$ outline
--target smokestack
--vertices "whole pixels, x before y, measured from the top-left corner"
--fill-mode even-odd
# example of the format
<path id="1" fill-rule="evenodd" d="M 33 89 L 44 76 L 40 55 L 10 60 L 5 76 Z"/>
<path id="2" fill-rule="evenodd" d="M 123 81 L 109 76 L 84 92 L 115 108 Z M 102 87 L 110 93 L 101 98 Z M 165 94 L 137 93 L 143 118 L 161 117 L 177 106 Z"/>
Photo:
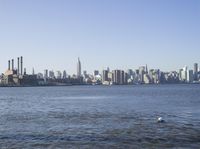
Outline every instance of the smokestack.
<path id="1" fill-rule="evenodd" d="M 18 56 L 17 60 L 18 58 L 18 62 L 17 71 L 18 76 L 20 72 L 20 58 Z"/>
<path id="2" fill-rule="evenodd" d="M 23 57 L 21 55 L 21 75 L 23 75 Z"/>
<path id="3" fill-rule="evenodd" d="M 12 70 L 14 70 L 14 59 L 12 59 Z"/>
<path id="4" fill-rule="evenodd" d="M 8 62 L 8 70 L 10 70 L 10 59 Z"/>

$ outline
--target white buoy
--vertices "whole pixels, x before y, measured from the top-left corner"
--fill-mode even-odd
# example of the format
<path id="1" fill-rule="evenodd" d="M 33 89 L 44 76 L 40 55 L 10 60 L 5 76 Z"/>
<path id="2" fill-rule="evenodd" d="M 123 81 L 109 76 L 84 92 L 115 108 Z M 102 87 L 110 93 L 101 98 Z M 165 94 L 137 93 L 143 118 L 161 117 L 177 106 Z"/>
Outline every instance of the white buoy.
<path id="1" fill-rule="evenodd" d="M 157 120 L 158 123 L 162 123 L 165 122 L 162 117 L 159 117 Z"/>

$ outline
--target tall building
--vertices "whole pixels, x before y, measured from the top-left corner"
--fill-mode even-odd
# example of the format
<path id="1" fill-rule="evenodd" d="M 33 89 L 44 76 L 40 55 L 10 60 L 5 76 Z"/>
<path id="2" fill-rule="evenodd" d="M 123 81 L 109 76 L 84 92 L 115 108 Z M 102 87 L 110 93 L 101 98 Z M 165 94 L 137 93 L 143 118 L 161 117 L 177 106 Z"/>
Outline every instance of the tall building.
<path id="1" fill-rule="evenodd" d="M 120 85 L 123 85 L 125 81 L 125 80 L 124 77 L 125 79 L 125 74 L 123 70 L 120 70 Z"/>
<path id="2" fill-rule="evenodd" d="M 62 75 L 61 71 L 57 71 L 56 78 L 57 79 L 62 79 Z"/>
<path id="3" fill-rule="evenodd" d="M 109 74 L 108 70 L 103 70 L 102 75 L 102 83 L 109 81 L 108 78 L 108 72 Z"/>
<path id="4" fill-rule="evenodd" d="M 128 73 L 124 72 L 124 84 L 128 84 Z"/>
<path id="5" fill-rule="evenodd" d="M 113 82 L 113 73 L 112 72 L 108 72 L 108 79 L 110 83 Z"/>
<path id="6" fill-rule="evenodd" d="M 78 57 L 77 70 L 77 78 L 80 78 L 81 76 L 81 63 L 79 58 Z"/>
<path id="7" fill-rule="evenodd" d="M 145 66 L 141 66 L 140 68 L 139 66 L 139 73 L 140 83 L 144 83 L 144 76 L 146 69 L 146 67 Z"/>
<path id="8" fill-rule="evenodd" d="M 148 74 L 144 74 L 144 83 L 146 84 L 150 84 L 151 82 L 151 80 Z"/>
<path id="9" fill-rule="evenodd" d="M 192 83 L 194 79 L 193 78 L 193 70 L 187 70 L 187 81 L 188 83 Z"/>
<path id="10" fill-rule="evenodd" d="M 188 67 L 186 66 L 182 69 L 181 74 L 181 80 L 182 82 L 186 82 L 187 80 L 187 73 Z"/>
<path id="11" fill-rule="evenodd" d="M 182 73 L 183 69 L 179 69 L 179 80 L 182 81 Z"/>
<path id="12" fill-rule="evenodd" d="M 160 82 L 161 73 L 159 69 L 155 69 L 154 72 L 154 83 L 159 84 Z"/>
<path id="13" fill-rule="evenodd" d="M 150 69 L 149 71 L 149 75 L 151 82 L 154 82 L 153 78 L 154 80 L 154 69 Z"/>
<path id="14" fill-rule="evenodd" d="M 67 74 L 65 70 L 63 72 L 63 79 L 66 79 L 67 78 Z"/>
<path id="15" fill-rule="evenodd" d="M 197 81 L 198 79 L 198 64 L 196 62 L 194 65 L 194 71 L 193 69 L 194 77 L 194 81 Z"/>
<path id="16" fill-rule="evenodd" d="M 51 79 L 55 79 L 55 75 L 53 70 L 52 70 L 50 71 L 49 72 L 49 78 Z"/>
<path id="17" fill-rule="evenodd" d="M 120 77 L 121 73 L 120 70 L 114 70 L 113 73 L 113 84 L 119 85 L 120 83 Z"/>
<path id="18" fill-rule="evenodd" d="M 44 71 L 44 76 L 45 82 L 47 78 L 48 80 L 48 70 L 46 68 Z"/>
<path id="19" fill-rule="evenodd" d="M 128 69 L 127 71 L 127 75 L 129 75 L 126 77 L 131 78 L 133 75 L 134 74 L 132 69 Z"/>

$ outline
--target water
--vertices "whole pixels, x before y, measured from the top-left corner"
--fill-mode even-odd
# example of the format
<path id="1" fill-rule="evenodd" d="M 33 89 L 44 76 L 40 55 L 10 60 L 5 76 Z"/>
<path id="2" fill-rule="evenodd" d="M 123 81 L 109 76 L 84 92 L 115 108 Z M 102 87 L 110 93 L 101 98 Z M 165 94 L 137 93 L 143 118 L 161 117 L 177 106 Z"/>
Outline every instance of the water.
<path id="1" fill-rule="evenodd" d="M 31 148 L 50 148 L 48 149 L 61 148 L 149 148 L 200 148 L 200 85 L 152 85 L 148 86 L 81 86 L 59 87 L 46 87 L 24 88 L 0 88 L 0 149 L 12 148 L 14 149 Z M 160 115 L 165 119 L 166 123 L 156 123 L 157 119 Z"/>

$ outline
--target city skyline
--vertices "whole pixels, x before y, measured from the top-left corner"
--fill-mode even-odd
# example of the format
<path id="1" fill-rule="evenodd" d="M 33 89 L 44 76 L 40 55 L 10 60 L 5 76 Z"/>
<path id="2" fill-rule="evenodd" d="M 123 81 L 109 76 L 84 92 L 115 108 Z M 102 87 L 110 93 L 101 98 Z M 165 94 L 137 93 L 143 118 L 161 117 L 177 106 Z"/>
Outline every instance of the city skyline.
<path id="1" fill-rule="evenodd" d="M 70 74 L 76 74 L 76 58 L 80 57 L 82 64 L 82 70 L 86 70 L 91 74 L 95 69 L 102 70 L 108 67 L 112 69 L 136 69 L 140 66 L 145 66 L 147 63 L 150 68 L 158 68 L 164 71 L 178 70 L 186 65 L 192 69 L 195 62 L 200 63 L 200 49 L 200 27 L 200 2 L 197 0 L 188 1 L 184 0 L 166 1 L 162 1 L 154 0 L 150 2 L 145 0 L 141 1 L 135 1 L 127 0 L 126 2 L 118 0 L 116 1 L 94 1 L 88 0 L 84 1 L 65 1 L 61 0 L 57 1 L 27 1 L 23 0 L 15 1 L 0 1 L 0 29 L 0 47 L 1 51 L 0 68 L 0 72 L 4 72 L 7 68 L 7 60 L 20 55 L 24 56 L 26 63 L 27 72 L 31 73 L 33 67 L 38 72 L 42 72 L 46 69 L 52 70 L 66 70 Z"/>
<path id="2" fill-rule="evenodd" d="M 31 74 L 35 75 L 36 74 L 41 74 L 44 70 L 44 75 L 48 76 L 48 73 L 53 72 L 51 73 L 58 72 L 62 75 L 62 70 L 65 75 L 66 78 L 66 75 L 72 76 L 74 75 L 78 77 L 78 78 L 84 75 L 84 73 L 89 74 L 95 74 L 95 71 L 101 72 L 103 76 L 105 70 L 109 72 L 113 70 L 121 70 L 125 72 L 132 71 L 136 71 L 141 69 L 145 69 L 143 70 L 148 73 L 151 70 L 158 70 L 166 73 L 169 72 L 177 72 L 177 73 L 181 70 L 192 70 L 194 74 L 194 78 L 198 78 L 197 77 L 198 72 L 200 72 L 200 68 L 197 62 L 193 63 L 193 67 L 191 68 L 186 65 L 182 67 L 177 69 L 178 70 L 173 70 L 165 71 L 159 68 L 154 68 L 148 67 L 148 64 L 144 65 L 140 65 L 134 68 L 129 68 L 123 69 L 117 68 L 113 69 L 109 67 L 101 69 L 102 70 L 96 69 L 95 69 L 88 73 L 87 69 L 83 69 L 82 71 L 82 63 L 79 57 L 77 58 L 76 71 L 77 72 L 71 73 L 73 74 L 67 73 L 66 69 L 61 70 L 55 69 L 49 69 L 47 68 L 42 71 L 35 72 L 35 68 L 27 68 L 31 70 L 29 73 L 27 70 L 26 64 L 24 67 L 24 57 L 22 56 L 19 57 L 10 59 L 7 62 L 7 67 L 5 71 L 1 73 L 4 74 L 8 72 L 6 71 L 13 70 L 17 71 L 17 74 L 20 75 L 27 74 L 31 75 Z"/>
<path id="3" fill-rule="evenodd" d="M 200 73 L 198 63 L 194 63 L 193 70 L 186 66 L 178 71 L 165 72 L 159 69 L 154 69 L 150 68 L 146 65 L 147 66 L 141 66 L 137 69 L 133 70 L 134 69 L 129 69 L 126 71 L 118 69 L 111 70 L 109 67 L 101 71 L 95 69 L 93 74 L 88 74 L 87 71 L 82 71 L 80 58 L 78 58 L 77 65 L 77 74 L 72 75 L 68 74 L 65 69 L 62 73 L 60 70 L 56 71 L 45 69 L 44 73 L 38 72 L 40 73 L 36 73 L 33 67 L 32 74 L 28 74 L 25 66 L 24 68 L 24 63 L 23 56 L 19 56 L 21 57 L 17 57 L 17 69 L 16 67 L 14 59 L 8 60 L 8 66 L 6 72 L 0 76 L 0 86 L 57 86 L 80 85 L 126 85 L 149 84 L 164 84 L 171 83 L 175 84 L 180 83 L 200 83 Z"/>

